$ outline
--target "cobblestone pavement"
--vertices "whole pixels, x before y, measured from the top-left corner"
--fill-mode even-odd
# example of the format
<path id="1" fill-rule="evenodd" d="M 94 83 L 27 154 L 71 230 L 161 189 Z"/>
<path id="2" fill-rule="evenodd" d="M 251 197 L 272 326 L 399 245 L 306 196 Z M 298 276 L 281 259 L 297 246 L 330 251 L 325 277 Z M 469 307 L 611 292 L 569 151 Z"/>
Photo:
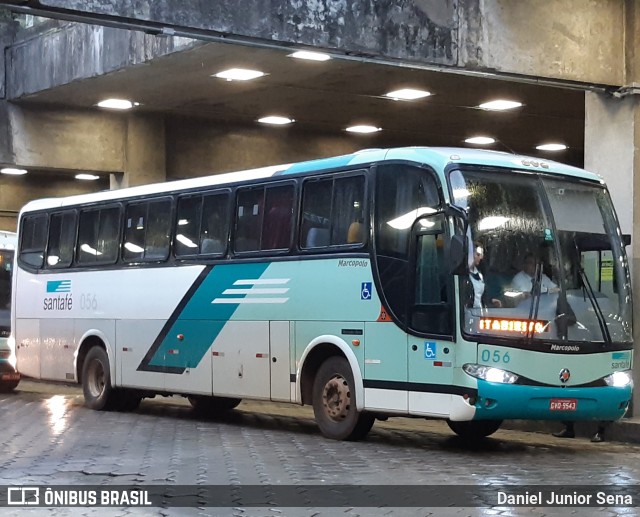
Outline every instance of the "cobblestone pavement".
<path id="1" fill-rule="evenodd" d="M 419 419 L 394 419 L 376 423 L 366 440 L 359 442 L 341 442 L 324 439 L 316 428 L 310 407 L 245 401 L 235 411 L 215 418 L 196 418 L 185 400 L 178 397 L 144 400 L 137 411 L 130 413 L 92 411 L 84 407 L 79 388 L 23 381 L 14 393 L 0 395 L 4 455 L 0 463 L 0 485 L 270 485 L 297 486 L 320 485 L 397 486 L 399 490 L 408 485 L 445 485 L 442 493 L 467 485 L 597 485 L 603 487 L 640 484 L 640 446 L 617 443 L 592 444 L 586 439 L 562 440 L 546 434 L 504 430 L 471 447 L 453 435 L 444 422 Z M 332 507 L 328 508 L 238 507 L 219 508 L 3 508 L 2 515 L 106 515 L 110 516 L 149 515 L 325 516 L 388 515 L 459 516 L 474 515 L 640 515 L 640 508 L 609 507 L 593 508 L 472 508 Z"/>

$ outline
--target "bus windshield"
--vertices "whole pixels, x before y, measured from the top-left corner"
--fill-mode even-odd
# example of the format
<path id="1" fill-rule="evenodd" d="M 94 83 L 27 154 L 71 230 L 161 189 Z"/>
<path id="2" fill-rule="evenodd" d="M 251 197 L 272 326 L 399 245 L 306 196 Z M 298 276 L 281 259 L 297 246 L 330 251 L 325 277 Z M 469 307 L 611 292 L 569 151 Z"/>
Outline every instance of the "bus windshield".
<path id="1" fill-rule="evenodd" d="M 453 171 L 450 176 L 454 204 L 467 210 L 469 217 L 469 275 L 460 279 L 464 333 L 475 336 L 586 343 L 631 343 L 631 317 L 630 278 L 621 236 L 608 193 L 602 185 L 553 179 L 530 174 L 477 171 L 469 169 Z"/>

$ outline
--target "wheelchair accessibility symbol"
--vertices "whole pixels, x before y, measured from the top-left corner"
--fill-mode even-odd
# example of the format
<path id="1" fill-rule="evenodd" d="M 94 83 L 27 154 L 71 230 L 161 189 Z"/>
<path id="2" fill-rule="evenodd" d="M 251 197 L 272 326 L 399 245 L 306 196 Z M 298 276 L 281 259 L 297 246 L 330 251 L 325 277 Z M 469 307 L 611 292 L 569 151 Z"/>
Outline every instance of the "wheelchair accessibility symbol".
<path id="1" fill-rule="evenodd" d="M 435 359 L 437 354 L 437 347 L 435 342 L 430 342 L 426 341 L 424 344 L 424 355 L 425 359 Z"/>
<path id="2" fill-rule="evenodd" d="M 361 285 L 361 300 L 370 300 L 372 295 L 372 283 L 370 282 L 363 282 Z"/>

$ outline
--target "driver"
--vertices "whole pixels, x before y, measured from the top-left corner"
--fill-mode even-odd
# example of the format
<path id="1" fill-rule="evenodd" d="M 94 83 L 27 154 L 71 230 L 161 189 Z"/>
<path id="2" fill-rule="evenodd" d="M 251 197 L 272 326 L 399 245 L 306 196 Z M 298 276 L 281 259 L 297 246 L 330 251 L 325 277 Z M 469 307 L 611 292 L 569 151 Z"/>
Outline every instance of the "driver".
<path id="1" fill-rule="evenodd" d="M 523 269 L 514 276 L 511 283 L 511 287 L 514 291 L 518 291 L 524 293 L 531 293 L 533 288 L 533 283 L 535 278 L 536 266 L 536 259 L 533 253 L 529 253 L 524 257 Z M 558 287 L 546 274 L 542 273 L 541 276 L 541 293 L 551 293 L 560 291 Z"/>

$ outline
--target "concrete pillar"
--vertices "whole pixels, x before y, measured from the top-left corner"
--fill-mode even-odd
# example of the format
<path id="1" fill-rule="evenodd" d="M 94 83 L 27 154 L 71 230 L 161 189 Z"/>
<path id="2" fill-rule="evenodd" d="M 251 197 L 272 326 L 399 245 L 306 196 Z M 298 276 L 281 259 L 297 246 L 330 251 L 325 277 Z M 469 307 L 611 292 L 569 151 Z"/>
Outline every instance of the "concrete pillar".
<path id="1" fill-rule="evenodd" d="M 616 94 L 609 96 L 587 92 L 585 100 L 585 168 L 603 176 L 609 187 L 620 221 L 623 233 L 631 235 L 631 246 L 626 248 L 631 267 L 634 302 L 633 318 L 634 326 L 634 343 L 640 343 L 640 54 L 638 50 L 640 43 L 640 3 L 635 0 L 625 0 L 624 5 L 625 36 L 624 47 L 624 85 Z M 636 345 L 633 371 L 635 386 L 632 409 L 628 416 L 640 415 L 640 347 Z"/>
<path id="2" fill-rule="evenodd" d="M 617 98 L 596 93 L 586 92 L 585 97 L 585 154 L 584 159 L 585 169 L 600 174 L 607 183 L 619 218 L 623 233 L 633 234 L 633 223 L 638 220 L 639 215 L 634 214 L 634 201 L 639 201 L 635 211 L 640 210 L 640 199 L 637 192 L 634 193 L 635 175 L 640 175 L 640 169 L 633 169 L 639 157 L 639 133 L 634 128 L 640 105 L 636 96 L 628 96 L 624 98 Z M 638 241 L 640 241 L 640 227 L 638 229 Z M 631 240 L 635 243 L 635 238 Z"/>
<path id="3" fill-rule="evenodd" d="M 601 174 L 608 185 L 621 225 L 623 233 L 631 235 L 631 246 L 627 247 L 627 252 L 631 266 L 634 297 L 634 343 L 640 343 L 640 95 L 629 95 L 620 99 L 587 92 L 585 106 L 585 169 Z M 634 377 L 636 387 L 633 400 L 634 414 L 640 414 L 640 347 L 635 346 Z"/>
<path id="4" fill-rule="evenodd" d="M 166 159 L 165 136 L 165 125 L 164 118 L 160 116 L 133 113 L 127 118 L 124 147 L 125 150 L 122 173 L 111 174 L 110 179 L 111 189 L 115 189 L 166 181 Z"/>

